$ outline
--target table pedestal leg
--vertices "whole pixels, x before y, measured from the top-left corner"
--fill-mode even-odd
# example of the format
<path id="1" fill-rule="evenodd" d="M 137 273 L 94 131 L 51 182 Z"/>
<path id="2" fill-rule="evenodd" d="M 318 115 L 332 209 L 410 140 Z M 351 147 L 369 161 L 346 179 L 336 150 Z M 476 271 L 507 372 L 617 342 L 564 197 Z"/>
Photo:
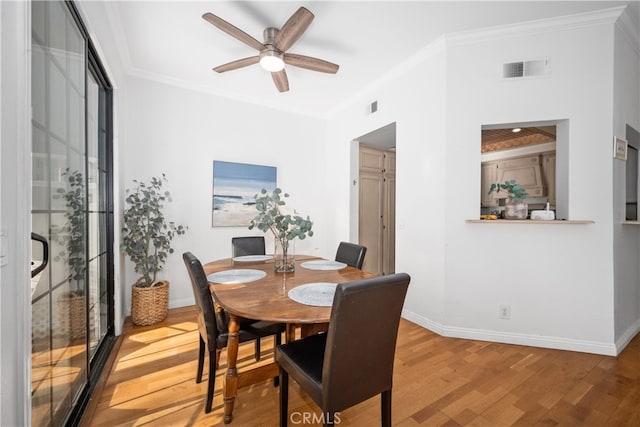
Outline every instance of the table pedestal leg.
<path id="1" fill-rule="evenodd" d="M 227 424 L 231 422 L 233 418 L 233 409 L 238 386 L 237 358 L 239 342 L 239 323 L 236 315 L 229 313 L 229 333 L 227 345 L 227 368 L 224 385 L 224 423 Z"/>
<path id="2" fill-rule="evenodd" d="M 288 323 L 286 324 L 285 333 L 285 343 L 287 343 L 291 342 L 295 340 L 295 336 L 297 324 Z"/>

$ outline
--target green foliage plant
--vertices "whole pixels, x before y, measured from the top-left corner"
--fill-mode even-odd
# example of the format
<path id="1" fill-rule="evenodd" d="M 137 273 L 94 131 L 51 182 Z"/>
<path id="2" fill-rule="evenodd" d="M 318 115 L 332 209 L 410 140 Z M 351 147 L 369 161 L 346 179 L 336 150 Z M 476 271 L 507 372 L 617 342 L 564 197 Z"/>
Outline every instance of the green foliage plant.
<path id="1" fill-rule="evenodd" d="M 280 242 L 286 259 L 289 240 L 290 241 L 296 238 L 303 240 L 308 236 L 312 238 L 313 234 L 312 227 L 313 223 L 308 216 L 305 218 L 294 213 L 294 215 L 282 213 L 281 208 L 286 204 L 283 199 L 289 197 L 289 194 L 283 193 L 280 188 L 275 188 L 271 194 L 266 189 L 262 189 L 260 195 L 255 194 L 255 206 L 259 213 L 250 221 L 249 230 L 256 228 L 264 232 L 271 231 L 276 239 Z"/>
<path id="2" fill-rule="evenodd" d="M 67 208 L 65 214 L 66 222 L 60 230 L 56 240 L 65 247 L 55 258 L 56 262 L 62 260 L 70 266 L 70 280 L 76 282 L 73 291 L 74 295 L 82 295 L 84 292 L 84 285 L 86 269 L 85 264 L 85 220 L 84 199 L 85 195 L 84 186 L 84 178 L 82 173 L 76 170 L 72 171 L 69 167 L 62 174 L 67 180 L 67 189 L 58 188 L 56 193 L 52 198 L 64 200 Z"/>
<path id="3" fill-rule="evenodd" d="M 171 201 L 170 193 L 162 189 L 163 183 L 167 182 L 164 172 L 161 177 L 152 177 L 150 183 L 133 180 L 136 187 L 132 189 L 127 189 L 127 194 L 125 201 L 128 205 L 123 214 L 124 222 L 121 250 L 128 255 L 135 266 L 135 272 L 142 275 L 133 286 L 152 287 L 159 283 L 156 279 L 157 273 L 162 270 L 169 254 L 175 252 L 170 243 L 176 235 L 183 235 L 186 231 L 187 227 L 166 221 L 163 211 L 164 203 Z"/>
<path id="4" fill-rule="evenodd" d="M 488 194 L 490 194 L 494 191 L 498 193 L 503 190 L 508 193 L 508 197 L 515 201 L 526 199 L 528 195 L 525 189 L 519 185 L 516 180 L 508 180 L 503 183 L 492 183 L 489 190 Z"/>

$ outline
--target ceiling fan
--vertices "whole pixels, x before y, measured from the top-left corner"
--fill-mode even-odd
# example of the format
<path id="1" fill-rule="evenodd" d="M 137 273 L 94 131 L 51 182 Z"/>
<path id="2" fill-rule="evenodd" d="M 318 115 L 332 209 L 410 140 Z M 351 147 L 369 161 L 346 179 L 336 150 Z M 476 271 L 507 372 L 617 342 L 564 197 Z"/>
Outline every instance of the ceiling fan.
<path id="1" fill-rule="evenodd" d="M 286 52 L 302 35 L 314 19 L 314 15 L 306 8 L 300 7 L 286 22 L 280 29 L 272 27 L 266 28 L 263 33 L 264 43 L 260 42 L 248 34 L 217 16 L 211 13 L 206 13 L 202 16 L 205 20 L 226 33 L 260 52 L 258 55 L 240 59 L 212 68 L 219 73 L 234 70 L 258 63 L 266 70 L 270 72 L 276 87 L 281 93 L 290 90 L 287 76 L 284 66 L 286 64 L 314 71 L 334 74 L 338 71 L 339 65 L 321 59 Z"/>

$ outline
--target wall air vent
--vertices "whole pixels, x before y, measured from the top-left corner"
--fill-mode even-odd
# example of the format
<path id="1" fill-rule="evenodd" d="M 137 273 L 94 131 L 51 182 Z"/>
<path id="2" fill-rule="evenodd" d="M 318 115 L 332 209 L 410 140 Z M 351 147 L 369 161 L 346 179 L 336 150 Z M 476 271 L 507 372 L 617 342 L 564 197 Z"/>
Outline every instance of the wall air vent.
<path id="1" fill-rule="evenodd" d="M 508 79 L 513 78 L 519 78 L 533 76 L 540 76 L 548 74 L 549 70 L 549 59 L 542 59 L 540 60 L 535 60 L 512 62 L 503 64 L 503 77 Z"/>
<path id="2" fill-rule="evenodd" d="M 377 101 L 373 101 L 370 105 L 370 109 L 369 110 L 371 114 L 377 112 L 378 108 L 378 103 Z"/>

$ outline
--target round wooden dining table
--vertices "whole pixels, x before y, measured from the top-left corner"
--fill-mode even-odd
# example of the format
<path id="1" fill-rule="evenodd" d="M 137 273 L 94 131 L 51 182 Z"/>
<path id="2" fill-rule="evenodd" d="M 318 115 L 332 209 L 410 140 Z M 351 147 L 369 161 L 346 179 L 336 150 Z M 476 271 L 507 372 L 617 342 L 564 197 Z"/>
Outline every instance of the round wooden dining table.
<path id="1" fill-rule="evenodd" d="M 224 271 L 246 269 L 263 271 L 266 275 L 259 279 L 244 283 L 221 284 L 210 281 L 210 288 L 218 304 L 229 313 L 229 336 L 227 346 L 227 367 L 223 389 L 224 407 L 224 424 L 232 422 L 234 404 L 238 388 L 274 377 L 279 375 L 279 369 L 275 362 L 239 372 L 237 368 L 237 362 L 239 339 L 239 326 L 238 317 L 277 322 L 286 324 L 286 342 L 295 339 L 295 331 L 299 327 L 301 336 L 305 336 L 325 328 L 330 319 L 331 307 L 302 304 L 291 299 L 288 294 L 291 289 L 303 285 L 313 283 L 342 283 L 372 277 L 376 275 L 348 266 L 335 270 L 319 270 L 302 267 L 303 263 L 322 259 L 314 256 L 296 255 L 295 271 L 290 273 L 275 273 L 273 259 L 247 262 L 237 262 L 230 258 L 209 262 L 203 266 L 207 275 Z"/>

